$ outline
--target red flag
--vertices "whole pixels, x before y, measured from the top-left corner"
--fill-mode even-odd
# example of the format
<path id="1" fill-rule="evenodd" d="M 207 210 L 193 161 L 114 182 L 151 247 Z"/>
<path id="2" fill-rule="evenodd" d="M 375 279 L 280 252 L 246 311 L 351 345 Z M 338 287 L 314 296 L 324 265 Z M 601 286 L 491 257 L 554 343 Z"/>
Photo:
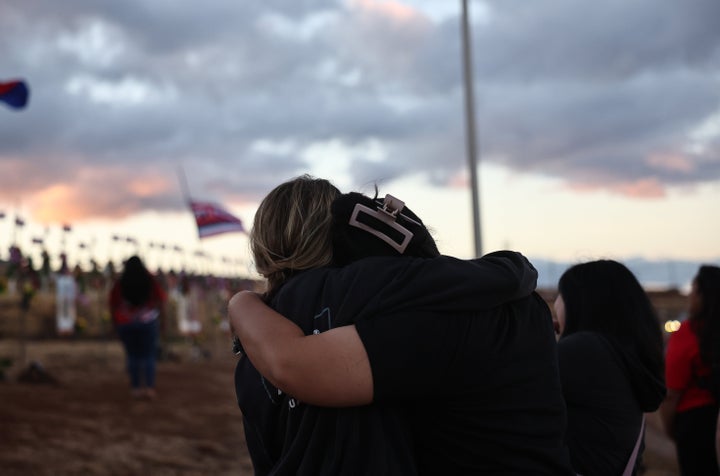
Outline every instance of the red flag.
<path id="1" fill-rule="evenodd" d="M 192 210 L 197 224 L 199 237 L 202 238 L 228 232 L 246 232 L 240 219 L 232 215 L 219 205 L 209 202 L 201 202 L 191 201 L 190 204 Z"/>

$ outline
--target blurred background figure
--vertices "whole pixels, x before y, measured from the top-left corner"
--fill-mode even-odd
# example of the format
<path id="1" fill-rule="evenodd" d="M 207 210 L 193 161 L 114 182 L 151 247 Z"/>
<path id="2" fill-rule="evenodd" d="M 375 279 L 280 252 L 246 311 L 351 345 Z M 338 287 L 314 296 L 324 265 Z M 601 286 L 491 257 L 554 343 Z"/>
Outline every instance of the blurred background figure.
<path id="1" fill-rule="evenodd" d="M 666 377 L 668 388 L 668 395 L 661 408 L 661 414 L 667 435 L 675 441 L 680 469 L 683 476 L 698 475 L 718 475 L 718 456 L 716 452 L 716 436 L 718 417 L 718 399 L 720 395 L 720 267 L 703 265 L 693 280 L 688 300 L 688 317 L 670 337 L 666 354 Z"/>
<path id="2" fill-rule="evenodd" d="M 76 309 L 77 287 L 75 279 L 67 263 L 64 253 L 61 257 L 61 266 L 55 278 L 56 306 L 56 322 L 58 334 L 62 336 L 72 335 L 74 331 L 76 319 Z"/>
<path id="3" fill-rule="evenodd" d="M 166 298 L 166 293 L 145 266 L 139 257 L 133 256 L 126 261 L 123 271 L 110 291 L 110 310 L 113 323 L 125 350 L 127 367 L 130 380 L 132 396 L 136 398 L 152 398 L 156 397 L 155 384 L 155 374 L 160 322 Z"/>
<path id="4" fill-rule="evenodd" d="M 189 275 L 183 273 L 180 277 L 176 285 L 170 293 L 170 297 L 175 303 L 177 327 L 179 332 L 191 345 L 191 357 L 196 360 L 207 354 L 207 351 L 203 350 L 200 345 L 200 337 L 202 330 L 202 323 L 198 317 L 200 311 L 199 304 L 202 298 L 199 291 L 197 283 L 193 283 Z"/>
<path id="5" fill-rule="evenodd" d="M 182 275 L 177 286 L 172 293 L 172 298 L 176 301 L 178 329 L 182 335 L 190 337 L 193 341 L 202 330 L 202 324 L 197 317 L 197 309 L 196 295 L 193 291 L 192 283 L 187 275 Z"/>
<path id="6" fill-rule="evenodd" d="M 644 412 L 656 411 L 666 394 L 663 373 L 663 343 L 660 325 L 649 299 L 639 282 L 629 269 L 617 261 L 599 260 L 571 266 L 561 277 L 558 286 L 559 294 L 555 302 L 556 331 L 559 335 L 558 354 L 561 381 L 568 412 L 568 426 L 566 438 L 574 471 L 584 475 L 636 474 L 643 450 Z"/>
<path id="7" fill-rule="evenodd" d="M 6 267 L 7 287 L 7 291 L 9 295 L 15 295 L 18 290 L 17 284 L 18 276 L 21 266 L 23 254 L 20 248 L 13 244 L 9 249 L 9 257 L 8 266 Z"/>

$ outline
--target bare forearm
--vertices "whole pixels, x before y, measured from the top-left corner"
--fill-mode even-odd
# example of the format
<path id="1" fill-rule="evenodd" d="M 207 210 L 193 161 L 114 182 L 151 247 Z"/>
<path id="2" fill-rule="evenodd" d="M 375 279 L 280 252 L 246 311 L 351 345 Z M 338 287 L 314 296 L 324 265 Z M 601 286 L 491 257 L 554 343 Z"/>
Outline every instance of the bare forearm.
<path id="1" fill-rule="evenodd" d="M 318 335 L 305 336 L 299 327 L 263 303 L 256 294 L 249 292 L 240 292 L 229 301 L 228 313 L 234 333 L 239 337 L 245 352 L 259 372 L 280 389 L 307 403 L 326 406 L 345 406 L 366 404 L 372 401 L 372 377 L 367 356 L 354 326 L 341 327 Z"/>
<path id="2" fill-rule="evenodd" d="M 302 330 L 292 322 L 265 305 L 255 293 L 244 291 L 233 296 L 229 302 L 228 309 L 228 314 L 233 332 L 241 341 L 244 353 L 248 356 L 257 370 L 274 384 L 278 383 L 275 374 L 282 365 L 282 354 L 277 350 L 288 347 L 292 344 L 293 340 L 304 337 Z"/>

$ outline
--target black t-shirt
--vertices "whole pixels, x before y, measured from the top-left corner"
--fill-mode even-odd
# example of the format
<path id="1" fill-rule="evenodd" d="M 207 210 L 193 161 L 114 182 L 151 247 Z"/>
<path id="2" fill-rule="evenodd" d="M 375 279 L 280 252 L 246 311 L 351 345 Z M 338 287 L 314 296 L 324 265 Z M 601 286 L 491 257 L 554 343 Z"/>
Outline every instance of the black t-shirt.
<path id="1" fill-rule="evenodd" d="M 236 369 L 236 390 L 240 407 L 242 411 L 246 441 L 256 475 L 293 476 L 377 475 L 394 476 L 416 475 L 413 444 L 404 409 L 393 405 L 372 405 L 348 408 L 323 408 L 305 404 L 279 391 L 259 375 L 246 358 L 242 358 Z"/>
<path id="2" fill-rule="evenodd" d="M 563 392 L 568 412 L 568 427 L 566 439 L 574 469 L 585 476 L 622 474 L 637 441 L 641 426 L 643 410 L 636 394 L 649 394 L 645 399 L 652 401 L 642 403 L 656 409 L 662 399 L 663 385 L 641 366 L 637 358 L 600 334 L 592 332 L 578 332 L 562 338 L 558 344 L 558 354 Z M 636 393 L 633 387 L 646 387 Z"/>
<path id="3" fill-rule="evenodd" d="M 537 294 L 491 309 L 472 312 L 453 312 L 451 305 L 445 313 L 423 312 L 401 313 L 391 317 L 381 316 L 355 324 L 367 351 L 373 374 L 375 402 L 405 401 L 411 404 L 420 473 L 430 475 L 514 474 L 555 475 L 571 474 L 567 449 L 563 443 L 566 420 L 565 406 L 562 397 L 556 359 L 556 346 L 549 309 Z"/>
<path id="4" fill-rule="evenodd" d="M 423 465 L 431 454 L 435 463 L 448 462 L 441 472 L 438 466 L 418 467 L 420 474 L 463 474 L 448 470 L 457 454 L 449 443 L 471 448 L 487 442 L 473 433 L 475 423 L 468 424 L 464 421 L 474 415 L 473 407 L 483 407 L 496 399 L 482 392 L 493 390 L 483 385 L 480 364 L 463 355 L 463 347 L 440 338 L 443 332 L 455 335 L 459 330 L 455 314 L 462 315 L 468 324 L 491 333 L 481 338 L 473 332 L 467 336 L 465 349 L 497 344 L 492 336 L 499 337 L 518 324 L 514 320 L 502 322 L 501 316 L 527 312 L 519 303 L 491 311 L 485 316 L 482 311 L 530 294 L 535 286 L 537 271 L 518 253 L 493 253 L 479 260 L 463 261 L 448 257 L 429 259 L 393 258 L 369 258 L 340 269 L 327 268 L 305 272 L 290 280 L 276 295 L 271 305 L 299 325 L 308 334 L 354 322 L 364 329 L 361 335 L 366 342 L 373 331 L 359 325 L 363 322 L 405 324 L 393 330 L 398 346 L 416 350 L 418 342 L 425 341 L 455 356 L 452 363 L 461 379 L 443 394 L 437 392 L 438 404 L 447 405 L 442 413 L 449 419 L 437 422 L 436 408 L 422 404 L 430 394 L 409 395 L 405 398 L 380 398 L 378 403 L 366 407 L 335 409 L 312 407 L 280 392 L 261 377 L 246 358 L 240 360 L 236 372 L 236 389 L 239 404 L 244 415 L 246 437 L 256 474 L 335 474 L 416 474 L 416 461 Z M 548 428 L 531 443 L 514 445 L 511 449 L 531 452 L 527 459 L 537 463 L 533 470 L 547 467 L 555 470 L 550 474 L 563 474 L 562 431 L 564 427 L 564 405 L 557 407 L 545 401 L 534 403 L 536 391 L 532 395 L 516 396 L 524 405 L 531 407 L 548 420 Z M 540 386 L 560 398 L 555 348 L 541 347 L 550 353 L 540 355 L 539 349 L 530 351 L 537 360 L 533 368 L 548 366 L 540 373 L 550 378 Z M 456 438 L 440 438 L 447 445 L 434 448 L 421 446 L 429 443 L 426 432 L 456 433 Z M 426 365 L 422 351 L 399 372 L 422 373 Z M 553 335 L 547 307 L 539 317 L 539 327 Z M 439 334 L 426 334 L 428 322 L 435 322 Z M 496 326 L 480 322 L 497 314 Z M 472 383 L 477 392 L 465 392 L 465 380 Z M 525 424 L 522 415 L 509 415 L 509 419 Z M 371 357 L 375 381 L 376 361 Z M 519 302 L 537 302 L 535 297 Z M 424 420 L 433 422 L 424 430 Z M 436 379 L 437 375 L 429 375 L 425 380 Z M 439 387 L 442 379 L 429 386 Z M 483 409 L 484 414 L 492 414 L 493 410 Z M 514 349 L 524 355 L 527 349 Z M 508 429 L 497 427 L 500 434 Z"/>

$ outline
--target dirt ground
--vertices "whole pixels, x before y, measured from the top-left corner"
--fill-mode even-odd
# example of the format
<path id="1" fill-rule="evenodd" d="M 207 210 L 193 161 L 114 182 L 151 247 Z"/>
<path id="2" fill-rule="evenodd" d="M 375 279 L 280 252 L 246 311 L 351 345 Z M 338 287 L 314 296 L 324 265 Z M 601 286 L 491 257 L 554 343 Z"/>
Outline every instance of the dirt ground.
<path id="1" fill-rule="evenodd" d="M 157 378 L 158 398 L 154 401 L 131 400 L 124 366 L 122 349 L 116 341 L 69 341 L 53 340 L 29 342 L 25 350 L 28 365 L 22 368 L 17 365 L 6 371 L 6 381 L 0 383 L 0 474 L 5 476 L 86 475 L 183 475 L 252 475 L 252 467 L 244 441 L 241 415 L 234 398 L 233 373 L 235 359 L 228 346 L 212 350 L 211 357 L 198 355 L 188 344 L 179 343 L 171 347 L 175 358 L 158 363 Z M 32 361 L 38 361 L 49 375 L 57 380 L 57 384 L 21 382 L 18 378 Z M 17 341 L 4 339 L 0 343 L 0 356 L 17 356 L 19 347 Z"/>
<path id="2" fill-rule="evenodd" d="M 158 366 L 158 398 L 154 401 L 138 401 L 130 398 L 123 363 L 122 349 L 116 341 L 59 340 L 29 341 L 25 347 L 26 365 L 21 368 L 16 364 L 6 372 L 6 380 L 0 383 L 0 474 L 5 476 L 96 475 L 143 475 L 164 476 L 227 475 L 244 476 L 253 474 L 243 435 L 241 416 L 235 402 L 232 377 L 235 359 L 224 342 L 216 342 L 209 355 L 202 356 L 185 342 L 167 346 L 173 358 L 161 361 Z M 648 420 L 644 460 L 647 476 L 674 476 L 678 474 L 673 445 L 659 430 L 657 415 L 650 414 Z M 57 384 L 21 382 L 19 377 L 32 361 L 40 362 L 44 370 L 57 380 Z M 3 339 L 0 343 L 0 356 L 17 356 L 20 348 L 17 340 Z"/>

